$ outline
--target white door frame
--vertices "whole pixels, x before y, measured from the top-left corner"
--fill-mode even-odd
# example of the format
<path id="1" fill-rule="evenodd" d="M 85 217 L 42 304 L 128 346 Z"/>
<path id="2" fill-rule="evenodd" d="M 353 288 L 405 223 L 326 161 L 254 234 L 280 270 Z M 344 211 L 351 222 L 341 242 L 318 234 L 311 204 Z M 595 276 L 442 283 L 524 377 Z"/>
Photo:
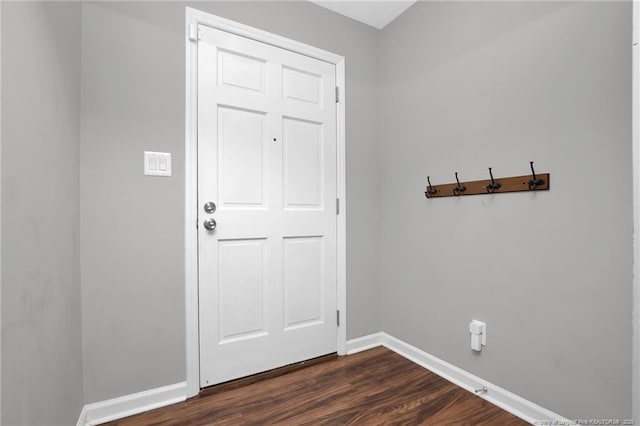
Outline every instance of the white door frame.
<path id="1" fill-rule="evenodd" d="M 200 390 L 199 328 L 198 305 L 198 245 L 196 224 L 198 215 L 197 196 L 197 113 L 197 25 L 200 24 L 281 48 L 336 65 L 336 83 L 340 90 L 339 102 L 337 104 L 337 196 L 340 201 L 340 211 L 337 220 L 337 308 L 340 312 L 340 324 L 338 328 L 337 350 L 339 355 L 346 354 L 346 184 L 345 68 L 344 57 L 301 43 L 191 8 L 186 6 L 185 42 L 186 46 L 186 71 L 185 200 L 185 263 L 186 329 L 186 367 L 187 397 L 196 396 Z"/>
<path id="2" fill-rule="evenodd" d="M 0 164 L 1 162 L 1 148 L 2 144 L 1 137 L 2 122 L 1 101 L 2 97 L 1 93 L 2 81 L 1 70 L 0 66 Z M 2 409 L 1 400 L 2 402 L 1 393 L 2 384 L 1 374 L 0 375 L 0 426 L 2 422 Z M 1 36 L 2 30 L 1 32 L 2 24 L 1 26 L 2 18 L 2 2 L 0 1 L 0 47 L 2 44 L 1 41 L 2 37 Z M 1 339 L 0 337 L 0 366 L 1 364 L 2 352 Z M 0 277 L 2 268 L 1 261 L 1 243 L 0 246 Z M 0 307 L 1 307 L 1 289 L 2 287 L 0 278 Z M 1 204 L 0 202 L 0 224 L 1 222 Z M 0 58 L 2 57 L 1 50 L 1 46 L 0 49 Z M 0 228 L 0 242 L 1 240 L 1 226 Z M 1 319 L 0 321 L 0 331 L 1 329 Z M 1 318 L 1 309 L 0 310 L 0 320 Z M 0 201 L 1 199 L 1 192 L 0 194 Z"/>
<path id="3" fill-rule="evenodd" d="M 640 421 L 640 116 L 640 54 L 638 44 L 640 40 L 640 1 L 634 0 L 633 7 L 632 64 L 633 62 L 632 81 L 632 152 L 633 174 L 633 290 L 632 339 L 632 416 L 636 421 Z"/>

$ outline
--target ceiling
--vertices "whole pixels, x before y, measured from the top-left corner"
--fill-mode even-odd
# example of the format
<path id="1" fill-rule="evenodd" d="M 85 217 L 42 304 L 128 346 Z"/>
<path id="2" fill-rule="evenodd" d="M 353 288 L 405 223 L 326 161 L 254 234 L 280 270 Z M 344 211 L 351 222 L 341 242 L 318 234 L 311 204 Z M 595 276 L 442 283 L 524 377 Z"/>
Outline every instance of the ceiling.
<path id="1" fill-rule="evenodd" d="M 336 0 L 308 0 L 318 5 L 358 21 L 379 29 L 383 28 L 392 21 L 413 4 L 417 1 L 415 0 L 358 0 L 354 1 Z"/>

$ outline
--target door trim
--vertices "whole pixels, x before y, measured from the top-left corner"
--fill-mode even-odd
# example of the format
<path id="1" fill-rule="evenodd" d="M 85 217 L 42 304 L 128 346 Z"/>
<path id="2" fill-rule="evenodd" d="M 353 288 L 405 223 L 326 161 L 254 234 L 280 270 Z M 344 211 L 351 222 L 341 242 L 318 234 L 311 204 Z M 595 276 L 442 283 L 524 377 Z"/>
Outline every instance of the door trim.
<path id="1" fill-rule="evenodd" d="M 639 0 L 634 0 L 632 4 L 633 11 L 632 36 L 632 156 L 633 178 L 633 267 L 632 274 L 633 302 L 632 325 L 632 418 L 640 419 L 640 292 L 640 159 L 640 53 L 639 49 L 640 37 L 640 4 Z"/>
<path id="2" fill-rule="evenodd" d="M 341 56 L 295 41 L 191 8 L 186 6 L 185 45 L 186 56 L 185 137 L 185 300 L 186 322 L 186 371 L 187 397 L 196 396 L 200 390 L 200 380 L 198 294 L 198 243 L 196 226 L 198 209 L 197 202 L 197 44 L 190 40 L 190 27 L 200 24 L 284 49 L 336 65 L 336 83 L 340 90 L 340 98 L 337 106 L 337 195 L 340 200 L 340 212 L 337 218 L 337 306 L 340 313 L 340 324 L 338 328 L 337 350 L 339 355 L 346 354 L 346 216 L 346 120 L 345 58 Z"/>

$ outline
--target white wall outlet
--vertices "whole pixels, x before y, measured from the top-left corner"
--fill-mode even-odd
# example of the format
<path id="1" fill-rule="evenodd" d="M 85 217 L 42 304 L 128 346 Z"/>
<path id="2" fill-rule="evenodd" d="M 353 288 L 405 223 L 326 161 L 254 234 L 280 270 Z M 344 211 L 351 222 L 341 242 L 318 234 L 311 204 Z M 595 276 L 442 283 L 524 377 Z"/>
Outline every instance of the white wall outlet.
<path id="1" fill-rule="evenodd" d="M 475 351 L 482 351 L 482 346 L 486 346 L 486 323 L 476 320 L 472 320 L 469 326 L 469 331 L 471 334 L 471 348 Z"/>
<path id="2" fill-rule="evenodd" d="M 144 174 L 150 176 L 171 176 L 171 153 L 154 152 L 146 151 L 144 153 Z"/>

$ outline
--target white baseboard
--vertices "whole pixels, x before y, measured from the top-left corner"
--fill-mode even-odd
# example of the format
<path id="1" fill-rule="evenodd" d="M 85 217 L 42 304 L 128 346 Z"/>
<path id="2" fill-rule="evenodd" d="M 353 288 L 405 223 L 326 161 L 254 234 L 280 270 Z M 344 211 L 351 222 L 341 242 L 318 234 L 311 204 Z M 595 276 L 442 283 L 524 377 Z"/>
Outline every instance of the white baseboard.
<path id="1" fill-rule="evenodd" d="M 384 346 L 404 357 L 468 391 L 474 393 L 475 389 L 486 387 L 487 392 L 478 396 L 532 424 L 550 424 L 575 425 L 575 423 L 557 414 L 519 396 L 470 373 L 413 346 L 385 333 L 381 332 L 347 341 L 347 353 L 352 354 L 379 346 Z"/>
<path id="2" fill-rule="evenodd" d="M 76 426 L 84 426 L 88 424 L 87 421 L 87 413 L 86 404 L 82 409 L 77 422 Z"/>
<path id="3" fill-rule="evenodd" d="M 379 332 L 347 341 L 347 354 L 353 354 L 379 346 L 384 346 L 404 357 L 468 391 L 474 393 L 475 389 L 486 387 L 487 392 L 478 396 L 507 411 L 532 424 L 551 424 L 574 425 L 571 421 L 555 413 L 436 357 L 413 346 L 383 332 Z M 97 425 L 186 400 L 187 387 L 186 382 L 162 387 L 100 402 L 84 405 L 76 426 L 92 426 Z"/>
<path id="4" fill-rule="evenodd" d="M 346 347 L 347 349 L 347 355 L 353 354 L 373 348 L 381 345 L 385 335 L 385 333 L 379 332 L 372 334 L 368 335 L 347 341 Z"/>
<path id="5" fill-rule="evenodd" d="M 85 405 L 83 408 L 76 426 L 92 426 L 127 417 L 136 414 L 151 410 L 176 403 L 186 400 L 186 382 L 175 384 L 149 390 L 95 403 Z"/>

